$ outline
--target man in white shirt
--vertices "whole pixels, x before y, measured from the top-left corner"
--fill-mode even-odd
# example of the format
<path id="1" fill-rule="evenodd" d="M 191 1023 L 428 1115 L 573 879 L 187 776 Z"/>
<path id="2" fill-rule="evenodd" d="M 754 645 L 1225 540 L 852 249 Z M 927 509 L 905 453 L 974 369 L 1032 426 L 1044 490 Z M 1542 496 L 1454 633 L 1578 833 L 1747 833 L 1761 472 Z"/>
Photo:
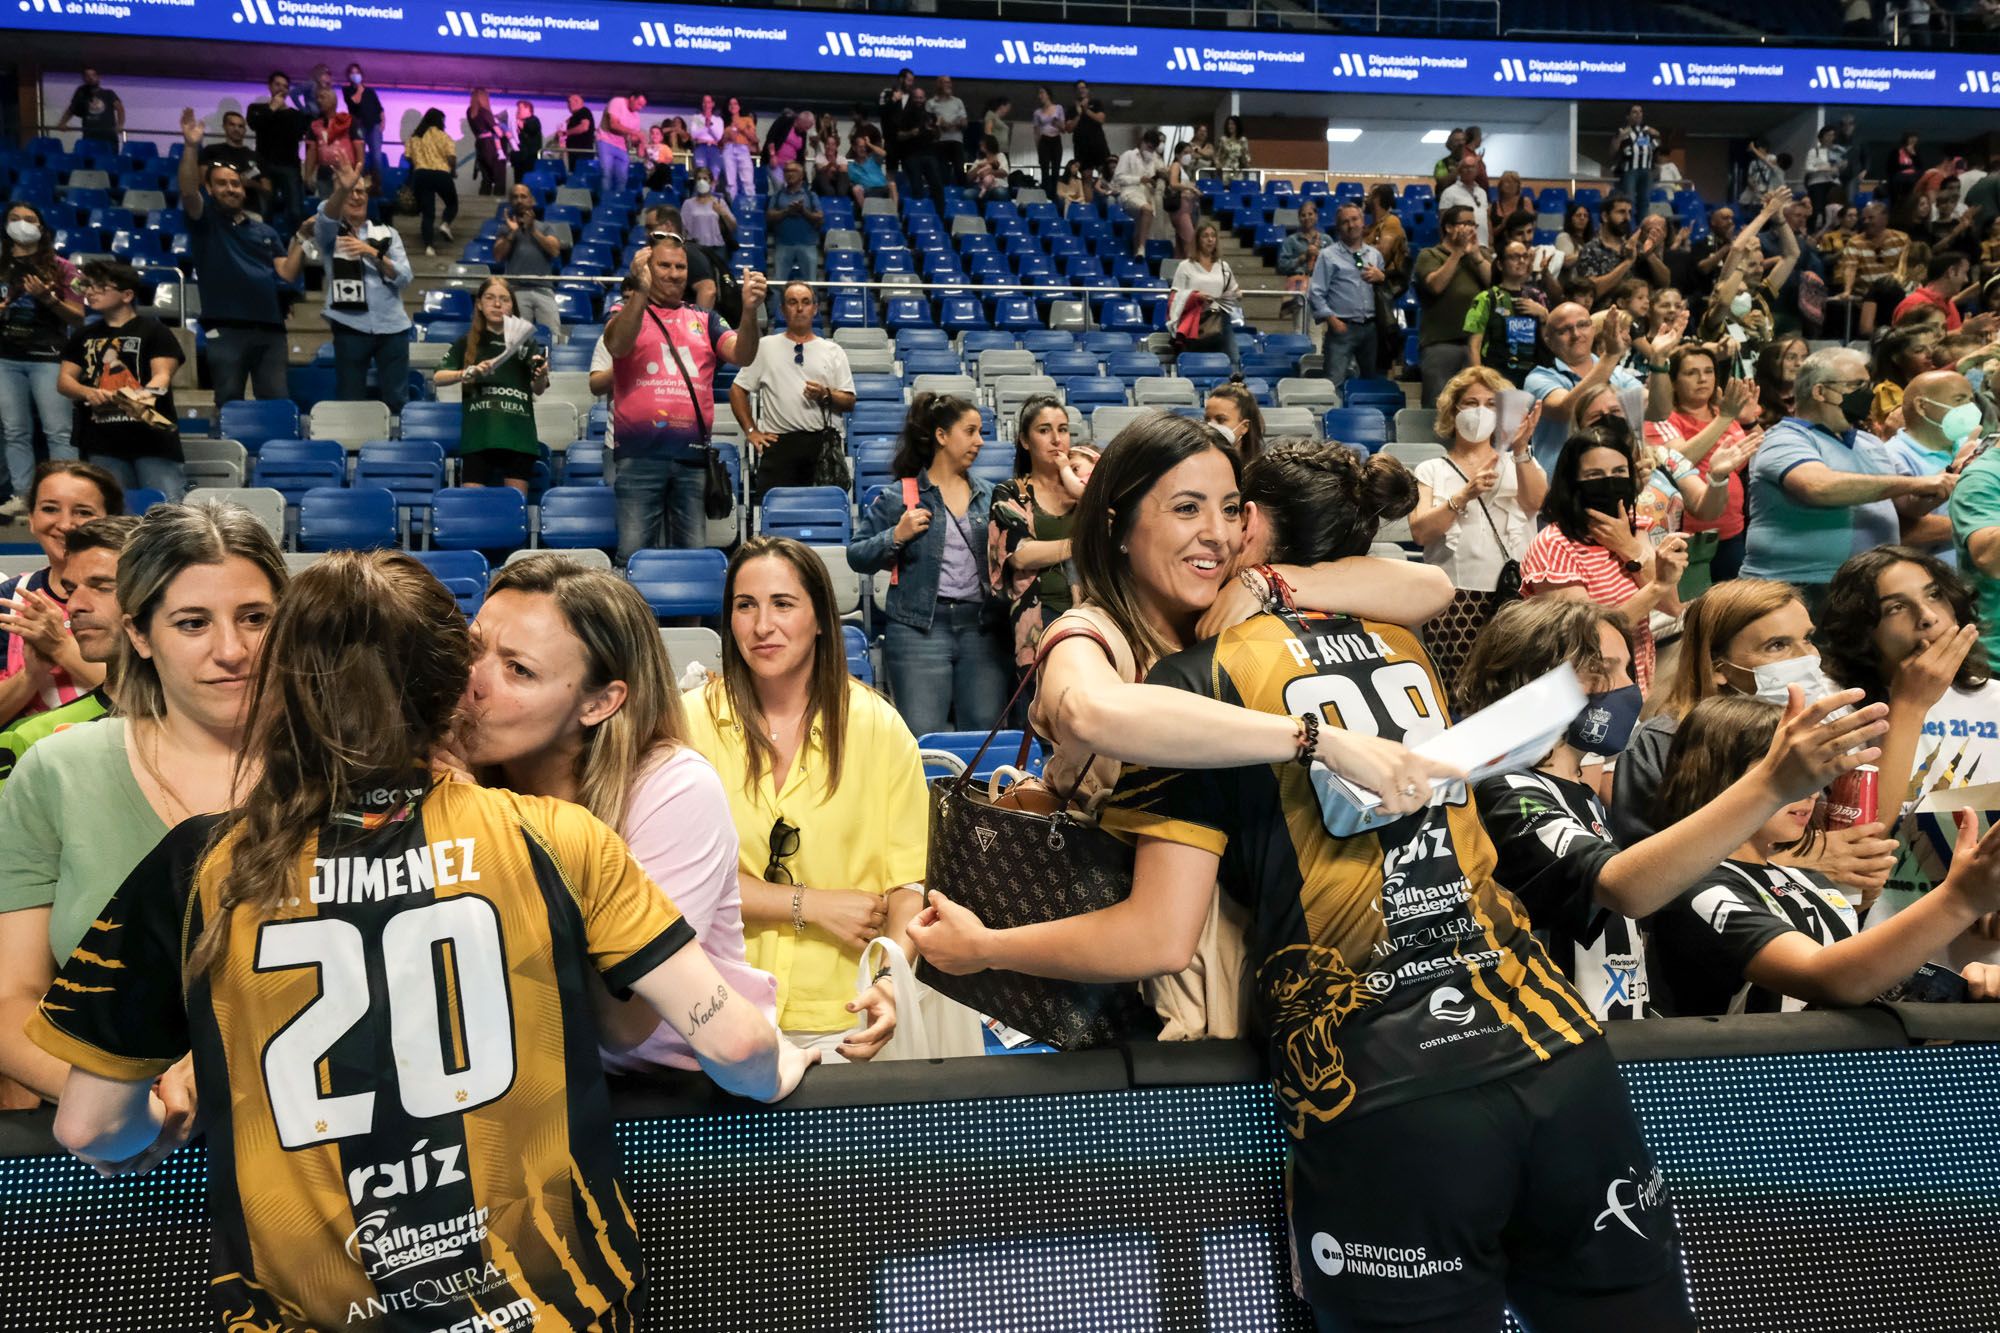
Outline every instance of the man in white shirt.
<path id="1" fill-rule="evenodd" d="M 935 91 L 928 104 L 938 130 L 937 150 L 948 184 L 955 186 L 964 184 L 965 168 L 968 158 L 965 138 L 968 116 L 965 104 L 955 96 L 952 79 L 948 76 L 938 76 Z"/>
<path id="2" fill-rule="evenodd" d="M 1490 225 L 1490 205 L 1486 193 L 1476 182 L 1482 168 L 1480 159 L 1469 152 L 1459 159 L 1456 180 L 1442 192 L 1438 200 L 1439 211 L 1455 206 L 1463 206 L 1471 209 L 1476 230 L 1476 243 L 1483 251 L 1491 248 Z"/>
<path id="3" fill-rule="evenodd" d="M 826 432 L 833 431 L 832 448 L 841 448 L 833 414 L 851 412 L 855 404 L 854 382 L 847 354 L 839 344 L 816 335 L 813 325 L 817 310 L 815 290 L 804 282 L 790 282 L 783 288 L 781 305 L 785 323 L 784 336 L 763 340 L 754 361 L 731 383 L 730 405 L 756 461 L 752 491 L 756 502 L 773 486 L 813 486 Z M 751 395 L 761 390 L 753 417 Z"/>
<path id="4" fill-rule="evenodd" d="M 1117 158 L 1112 184 L 1117 201 L 1134 222 L 1133 250 L 1134 256 L 1143 256 L 1145 244 L 1150 235 L 1159 184 L 1165 174 L 1165 166 L 1161 151 L 1163 139 L 1159 129 L 1146 130 L 1138 147 L 1128 150 Z"/>
<path id="5" fill-rule="evenodd" d="M 621 195 L 627 187 L 630 165 L 630 150 L 644 144 L 644 134 L 638 113 L 647 107 L 647 99 L 637 92 L 610 99 L 597 129 L 597 151 L 605 195 Z"/>

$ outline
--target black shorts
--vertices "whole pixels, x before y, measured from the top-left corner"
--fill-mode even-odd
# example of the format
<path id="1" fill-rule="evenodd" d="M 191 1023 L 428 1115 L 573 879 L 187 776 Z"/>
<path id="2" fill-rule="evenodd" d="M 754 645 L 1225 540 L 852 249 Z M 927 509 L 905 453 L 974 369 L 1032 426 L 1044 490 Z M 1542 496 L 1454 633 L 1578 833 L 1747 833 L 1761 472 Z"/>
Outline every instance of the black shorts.
<path id="1" fill-rule="evenodd" d="M 508 480 L 526 481 L 531 478 L 536 460 L 534 455 L 508 448 L 490 448 L 462 454 L 460 464 L 460 483 L 481 486 L 495 486 L 504 484 Z"/>
<path id="2" fill-rule="evenodd" d="M 1338 1121 L 1291 1151 L 1288 1198 L 1295 1266 L 1321 1331 L 1346 1333 L 1418 1328 L 1433 1333 L 1496 1333 L 1510 1304 L 1535 1333 L 1695 1333 L 1669 1200 L 1605 1041 L 1594 1040 L 1548 1063 L 1495 1081 Z"/>

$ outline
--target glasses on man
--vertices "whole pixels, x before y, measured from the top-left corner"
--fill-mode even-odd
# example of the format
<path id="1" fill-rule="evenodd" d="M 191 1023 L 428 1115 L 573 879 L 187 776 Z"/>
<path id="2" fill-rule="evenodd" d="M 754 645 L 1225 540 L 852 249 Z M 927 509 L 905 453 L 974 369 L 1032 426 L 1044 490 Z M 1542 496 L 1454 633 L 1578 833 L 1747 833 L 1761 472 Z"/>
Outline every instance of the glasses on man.
<path id="1" fill-rule="evenodd" d="M 804 358 L 804 343 L 794 343 L 794 355 L 795 365 L 803 368 Z"/>
<path id="2" fill-rule="evenodd" d="M 663 240 L 668 240 L 684 245 L 685 241 L 683 235 L 670 231 L 661 230 L 650 232 L 648 236 L 649 244 L 655 244 Z"/>
<path id="3" fill-rule="evenodd" d="M 774 823 L 769 835 L 770 857 L 763 875 L 765 882 L 789 886 L 797 883 L 784 862 L 796 854 L 800 844 L 800 831 L 781 816 Z"/>

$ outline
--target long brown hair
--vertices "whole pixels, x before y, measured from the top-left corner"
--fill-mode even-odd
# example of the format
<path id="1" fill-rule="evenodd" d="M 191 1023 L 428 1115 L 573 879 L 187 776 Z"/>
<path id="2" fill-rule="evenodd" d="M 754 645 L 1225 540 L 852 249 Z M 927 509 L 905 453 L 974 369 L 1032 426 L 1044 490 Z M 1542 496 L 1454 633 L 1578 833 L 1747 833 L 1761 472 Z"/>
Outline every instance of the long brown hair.
<path id="1" fill-rule="evenodd" d="M 188 504 L 156 504 L 141 517 L 121 549 L 116 583 L 122 611 L 130 627 L 150 637 L 153 633 L 152 622 L 172 581 L 191 567 L 241 557 L 259 570 L 270 583 L 273 603 L 281 602 L 290 578 L 282 554 L 262 521 L 240 506 L 212 500 Z M 119 712 L 129 718 L 158 719 L 166 715 L 166 699 L 155 661 L 139 654 L 129 637 L 121 634 L 112 693 Z"/>
<path id="2" fill-rule="evenodd" d="M 1680 644 L 1671 670 L 1656 682 L 1644 713 L 1646 717 L 1663 716 L 1681 720 L 1701 701 L 1719 692 L 1714 680 L 1716 662 L 1728 652 L 1728 643 L 1752 623 L 1803 599 L 1792 585 L 1768 580 L 1740 578 L 1715 584 L 1694 601 L 1686 612 Z"/>
<path id="3" fill-rule="evenodd" d="M 576 800 L 614 830 L 620 827 L 634 781 L 657 753 L 685 741 L 685 712 L 652 611 L 633 585 L 610 572 L 590 569 L 565 555 L 545 554 L 507 565 L 489 582 L 487 597 L 506 591 L 549 597 L 582 647 L 585 667 L 581 690 L 595 694 L 617 679 L 626 684 L 626 699 L 612 715 L 584 730 L 583 743 L 575 761 Z"/>
<path id="4" fill-rule="evenodd" d="M 478 350 L 488 333 L 504 338 L 504 329 L 492 329 L 487 325 L 481 301 L 488 290 L 497 286 L 507 291 L 514 308 L 514 313 L 518 313 L 518 303 L 515 298 L 510 284 L 501 276 L 493 275 L 483 282 L 474 297 L 472 315 L 461 359 L 464 364 L 470 365 L 478 359 Z"/>
<path id="5" fill-rule="evenodd" d="M 1539 598 L 1507 603 L 1481 631 L 1459 675 L 1456 704 L 1461 718 L 1488 706 L 1566 662 L 1583 676 L 1604 671 L 1601 626 L 1610 625 L 1629 641 L 1629 633 L 1614 611 L 1594 603 L 1579 600 Z"/>
<path id="6" fill-rule="evenodd" d="M 752 561 L 762 558 L 779 559 L 791 567 L 812 606 L 818 631 L 806 713 L 801 725 L 807 733 L 818 726 L 826 763 L 826 790 L 830 793 L 840 785 L 851 682 L 848 675 L 840 621 L 826 568 L 810 548 L 793 539 L 765 536 L 745 542 L 728 566 L 723 597 L 725 618 L 732 618 L 738 573 Z M 754 677 L 731 627 L 722 636 L 722 676 L 705 687 L 704 698 L 712 716 L 725 698 L 740 725 L 747 752 L 745 791 L 753 791 L 765 771 L 775 769 L 777 753 L 764 725 L 764 715 Z"/>
<path id="7" fill-rule="evenodd" d="M 469 632 L 451 593 L 409 554 L 392 551 L 337 551 L 329 554 L 294 579 L 273 620 L 254 680 L 239 771 L 259 775 L 249 800 L 218 824 L 210 850 L 229 849 L 230 863 L 220 885 L 218 909 L 204 927 L 187 963 L 188 980 L 204 975 L 226 948 L 232 923 L 241 908 L 250 923 L 262 922 L 299 888 L 300 858 L 331 814 L 371 787 L 428 765 L 430 754 L 447 733 L 468 680 L 471 657 Z"/>
<path id="8" fill-rule="evenodd" d="M 1732 694 L 1709 697 L 1695 706 L 1678 727 L 1664 766 L 1664 777 L 1655 798 L 1654 819 L 1662 830 L 1702 808 L 1756 765 L 1768 751 L 1784 713 L 1784 707 L 1750 696 Z M 1810 848 L 1816 836 L 1810 829 L 1802 838 L 1786 846 L 1791 849 Z M 1736 848 L 1728 848 L 1722 854 L 1733 855 Z"/>
<path id="9" fill-rule="evenodd" d="M 1874 637 L 1883 614 L 1877 588 L 1881 576 L 1898 564 L 1914 564 L 1937 586 L 1952 610 L 1958 626 L 1979 624 L 1972 588 L 1957 570 L 1926 552 L 1903 545 L 1885 545 L 1853 556 L 1842 564 L 1829 584 L 1822 614 L 1821 637 L 1826 671 L 1841 688 L 1863 688 L 1868 703 L 1887 702 L 1895 664 L 1882 662 Z M 1984 648 L 1976 641 L 1956 672 L 1952 685 L 1961 690 L 1975 690 L 1989 679 Z"/>
<path id="10" fill-rule="evenodd" d="M 1143 611 L 1127 557 L 1122 550 L 1138 518 L 1143 498 L 1171 469 L 1209 450 L 1222 453 L 1240 485 L 1241 457 L 1204 423 L 1154 410 L 1126 425 L 1104 450 L 1074 511 L 1073 552 L 1084 601 L 1108 614 L 1131 647 L 1142 673 L 1173 650 Z"/>
<path id="11" fill-rule="evenodd" d="M 1265 448 L 1265 423 L 1255 397 L 1240 374 L 1216 385 L 1209 391 L 1208 398 L 1221 398 L 1233 405 L 1244 424 L 1242 433 L 1234 442 L 1238 453 L 1246 465 L 1258 458 Z"/>

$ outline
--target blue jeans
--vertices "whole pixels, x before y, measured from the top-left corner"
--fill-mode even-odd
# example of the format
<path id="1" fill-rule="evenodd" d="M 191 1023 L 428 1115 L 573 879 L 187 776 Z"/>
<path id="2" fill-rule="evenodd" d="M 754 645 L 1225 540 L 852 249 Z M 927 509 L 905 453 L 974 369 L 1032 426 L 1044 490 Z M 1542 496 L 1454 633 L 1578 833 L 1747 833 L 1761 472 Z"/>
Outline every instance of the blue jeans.
<path id="1" fill-rule="evenodd" d="M 51 459 L 75 459 L 77 455 L 70 442 L 74 405 L 57 390 L 61 364 L 53 361 L 42 362 L 0 358 L 0 430 L 4 430 L 4 447 L 7 468 L 15 493 L 25 499 L 36 464 L 34 434 L 37 418 L 46 437 Z"/>
<path id="2" fill-rule="evenodd" d="M 627 186 L 630 164 L 629 154 L 622 141 L 615 141 L 600 134 L 597 144 L 597 156 L 600 166 L 604 192 L 606 196 L 623 194 Z"/>
<path id="3" fill-rule="evenodd" d="M 707 519 L 704 506 L 706 478 L 705 460 L 698 457 L 691 460 L 648 458 L 616 460 L 613 487 L 617 505 L 618 559 L 621 566 L 640 548 L 696 549 L 705 545 Z"/>
<path id="4" fill-rule="evenodd" d="M 886 669 L 896 707 L 915 736 L 952 729 L 984 731 L 994 725 L 1005 706 L 1013 683 L 1004 640 L 980 627 L 980 603 L 940 600 L 928 632 L 892 620 L 887 624 L 885 649 Z"/>
<path id="5" fill-rule="evenodd" d="M 180 503 L 187 489 L 183 462 L 161 457 L 145 457 L 130 459 L 101 454 L 92 454 L 87 461 L 106 470 L 128 491 L 136 487 L 146 487 L 159 491 L 167 503 Z"/>
<path id="6" fill-rule="evenodd" d="M 774 329 L 779 326 L 781 319 L 781 298 L 784 284 L 796 278 L 811 283 L 819 278 L 819 248 L 813 244 L 794 245 L 773 243 L 769 250 L 769 266 L 767 277 L 770 285 L 769 308 Z"/>
<path id="7" fill-rule="evenodd" d="M 379 123 L 362 129 L 362 135 L 366 150 L 366 170 L 374 178 L 376 191 L 380 193 L 385 159 L 383 153 L 383 126 Z"/>
<path id="8" fill-rule="evenodd" d="M 1325 378 L 1337 386 L 1350 377 L 1371 378 L 1375 366 L 1374 356 L 1377 340 L 1376 328 L 1373 322 L 1360 323 L 1349 321 L 1345 332 L 1337 332 L 1323 325 L 1323 365 Z"/>
<path id="9" fill-rule="evenodd" d="M 1636 226 L 1636 220 L 1644 217 L 1649 206 L 1649 199 L 1653 181 L 1653 167 L 1623 171 L 1619 177 L 1619 190 L 1633 201 L 1633 225 Z"/>
<path id="10" fill-rule="evenodd" d="M 407 329 L 387 334 L 372 334 L 348 330 L 329 319 L 334 347 L 337 399 L 345 401 L 368 401 L 367 374 L 372 361 L 377 372 L 379 391 L 374 397 L 389 407 L 392 414 L 400 412 L 407 396 L 409 367 L 409 333 Z"/>

